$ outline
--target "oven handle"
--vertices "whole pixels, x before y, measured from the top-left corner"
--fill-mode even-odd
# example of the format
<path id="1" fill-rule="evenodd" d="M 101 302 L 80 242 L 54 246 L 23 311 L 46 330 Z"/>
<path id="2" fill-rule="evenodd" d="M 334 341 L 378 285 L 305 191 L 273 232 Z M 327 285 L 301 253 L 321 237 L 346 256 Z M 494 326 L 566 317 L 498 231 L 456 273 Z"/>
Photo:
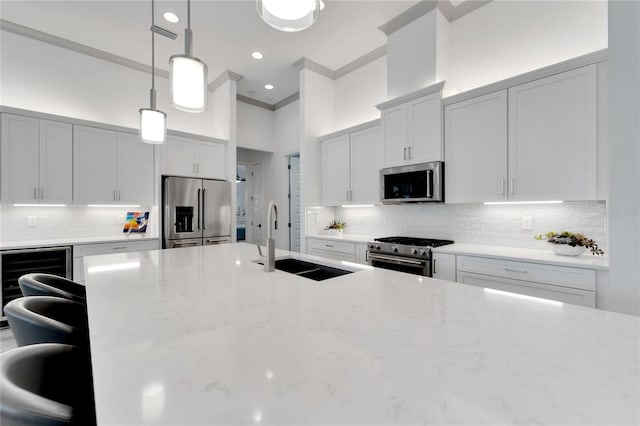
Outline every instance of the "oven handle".
<path id="1" fill-rule="evenodd" d="M 379 260 L 400 265 L 404 265 L 408 264 L 412 265 L 421 266 L 425 265 L 427 261 L 425 260 L 418 260 L 406 259 L 388 256 L 379 255 L 377 254 L 369 253 L 369 261 Z"/>

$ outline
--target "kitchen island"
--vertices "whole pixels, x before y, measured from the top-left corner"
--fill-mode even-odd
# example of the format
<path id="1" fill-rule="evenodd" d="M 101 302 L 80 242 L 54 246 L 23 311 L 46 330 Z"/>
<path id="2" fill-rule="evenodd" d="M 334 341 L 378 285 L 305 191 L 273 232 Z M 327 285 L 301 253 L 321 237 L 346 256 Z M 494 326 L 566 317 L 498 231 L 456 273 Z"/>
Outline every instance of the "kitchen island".
<path id="1" fill-rule="evenodd" d="M 98 425 L 161 424 L 165 425 L 308 424 L 324 425 L 453 424 L 640 424 L 639 318 L 540 299 L 518 297 L 481 288 L 363 266 L 323 261 L 358 272 L 319 282 L 278 271 L 267 273 L 253 261 L 259 257 L 255 246 L 246 243 L 85 257 L 86 285 Z M 277 257 L 290 255 L 285 251 L 277 251 Z"/>

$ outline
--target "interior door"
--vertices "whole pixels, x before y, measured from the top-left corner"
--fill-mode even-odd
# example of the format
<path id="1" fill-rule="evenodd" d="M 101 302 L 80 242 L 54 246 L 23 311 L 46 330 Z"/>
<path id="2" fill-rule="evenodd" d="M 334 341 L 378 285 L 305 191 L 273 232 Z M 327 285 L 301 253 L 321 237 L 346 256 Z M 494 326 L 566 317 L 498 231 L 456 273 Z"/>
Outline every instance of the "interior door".
<path id="1" fill-rule="evenodd" d="M 263 166 L 261 162 L 258 162 L 251 165 L 248 178 L 251 182 L 251 189 L 248 209 L 251 209 L 252 216 L 251 221 L 252 234 L 250 242 L 258 244 L 264 244 L 263 219 L 263 207 L 264 199 L 263 172 Z"/>
<path id="2" fill-rule="evenodd" d="M 165 201 L 165 218 L 169 218 L 165 222 L 165 233 L 169 240 L 191 238 L 202 238 L 202 226 L 200 214 L 199 214 L 201 207 L 200 203 L 202 190 L 202 180 L 198 179 L 174 177 L 166 177 L 164 181 Z"/>
<path id="3" fill-rule="evenodd" d="M 202 208 L 203 238 L 222 236 L 231 236 L 231 183 L 227 181 L 203 180 L 202 191 Z"/>

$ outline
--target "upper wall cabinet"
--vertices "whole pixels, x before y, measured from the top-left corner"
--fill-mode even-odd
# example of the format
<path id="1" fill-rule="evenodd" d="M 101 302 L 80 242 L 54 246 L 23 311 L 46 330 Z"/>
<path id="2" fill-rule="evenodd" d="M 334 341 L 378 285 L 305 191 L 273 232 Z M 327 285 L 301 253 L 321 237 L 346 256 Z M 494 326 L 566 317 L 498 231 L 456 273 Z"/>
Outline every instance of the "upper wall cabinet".
<path id="1" fill-rule="evenodd" d="M 443 157 L 442 128 L 442 99 L 441 91 L 444 83 L 440 83 L 415 94 L 389 101 L 376 106 L 382 111 L 382 123 L 384 138 L 384 166 L 393 166 L 420 163 L 431 161 L 441 161 Z M 420 97 L 420 93 L 428 93 Z"/>
<path id="2" fill-rule="evenodd" d="M 494 201 L 596 200 L 597 178 L 597 139 L 596 64 L 542 78 L 503 90 L 445 106 L 445 200 L 450 203 L 460 203 Z"/>
<path id="3" fill-rule="evenodd" d="M 380 199 L 379 190 L 379 172 L 383 164 L 383 146 L 382 131 L 379 125 L 341 134 L 333 137 L 323 138 L 322 147 L 322 182 L 323 206 L 335 206 L 351 204 L 370 204 L 379 203 Z"/>
<path id="4" fill-rule="evenodd" d="M 162 174 L 169 175 L 221 179 L 226 179 L 226 146 L 224 143 L 210 142 L 189 139 L 172 136 L 168 136 L 165 144 L 162 148 L 163 152 L 163 163 Z"/>
<path id="5" fill-rule="evenodd" d="M 153 145 L 142 143 L 136 135 L 83 126 L 74 126 L 74 202 L 81 204 L 123 204 L 136 203 L 148 205 L 153 204 L 154 172 L 154 152 Z"/>
<path id="6" fill-rule="evenodd" d="M 1 148 L 2 174 L 2 201 L 14 203 L 72 203 L 72 128 L 70 124 L 10 114 L 2 114 L 2 139 Z"/>

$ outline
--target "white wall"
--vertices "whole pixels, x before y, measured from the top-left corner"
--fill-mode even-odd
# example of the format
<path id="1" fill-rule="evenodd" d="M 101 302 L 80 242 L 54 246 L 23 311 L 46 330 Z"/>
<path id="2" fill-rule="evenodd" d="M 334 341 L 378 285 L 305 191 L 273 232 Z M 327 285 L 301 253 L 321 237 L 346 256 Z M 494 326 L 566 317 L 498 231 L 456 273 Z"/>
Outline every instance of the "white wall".
<path id="1" fill-rule="evenodd" d="M 515 0 L 509 1 L 495 0 L 450 24 L 449 69 L 446 79 L 459 91 L 464 91 L 562 61 L 607 47 L 607 2 L 602 0 L 582 1 L 558 0 L 548 1 Z"/>
<path id="2" fill-rule="evenodd" d="M 139 108 L 149 107 L 149 90 L 151 86 L 151 75 L 146 73 L 28 38 L 5 31 L 0 31 L 0 104 L 13 107 L 134 128 L 139 126 Z M 167 128 L 203 135 L 218 137 L 212 129 L 212 107 L 204 114 L 191 114 L 179 111 L 169 106 L 169 87 L 167 79 L 156 77 L 157 107 L 167 113 Z"/>
<path id="3" fill-rule="evenodd" d="M 559 205 L 494 205 L 488 206 L 480 204 L 412 204 L 388 205 L 365 208 L 337 208 L 336 215 L 347 223 L 346 233 L 370 235 L 377 237 L 383 237 L 397 235 L 447 239 L 451 239 L 459 243 L 466 243 L 524 248 L 548 248 L 546 242 L 533 239 L 536 235 L 550 231 L 570 231 L 583 233 L 596 241 L 607 253 L 606 220 L 606 206 L 604 202 L 587 202 L 583 203 L 566 203 Z M 521 230 L 521 216 L 533 216 L 533 230 Z"/>
<path id="4" fill-rule="evenodd" d="M 610 1 L 609 6 L 609 59 L 608 63 L 609 135 L 609 220 L 611 256 L 607 300 L 607 309 L 640 316 L 640 81 L 640 3 L 635 1 Z"/>
<path id="5" fill-rule="evenodd" d="M 374 106 L 387 100 L 387 57 L 384 56 L 335 80 L 335 130 L 339 130 L 372 120 L 380 118 L 380 111 Z"/>
<path id="6" fill-rule="evenodd" d="M 295 101 L 275 111 L 275 137 L 277 149 L 285 153 L 296 153 L 300 151 L 299 142 L 300 108 L 299 101 Z"/>
<path id="7" fill-rule="evenodd" d="M 237 126 L 237 141 L 238 147 L 271 152 L 275 150 L 275 112 L 242 102 L 237 102 Z"/>

